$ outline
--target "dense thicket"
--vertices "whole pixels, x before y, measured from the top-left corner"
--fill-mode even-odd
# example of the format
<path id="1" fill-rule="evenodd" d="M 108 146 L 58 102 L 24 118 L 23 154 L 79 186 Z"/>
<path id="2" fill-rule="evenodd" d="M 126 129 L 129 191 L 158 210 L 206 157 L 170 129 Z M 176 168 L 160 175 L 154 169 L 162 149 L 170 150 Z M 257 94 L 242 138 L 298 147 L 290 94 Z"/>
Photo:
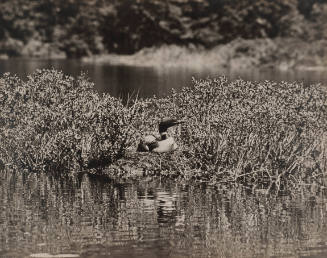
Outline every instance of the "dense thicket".
<path id="1" fill-rule="evenodd" d="M 269 37 L 269 38 L 290 36 L 310 40 L 326 38 L 327 32 L 325 28 L 327 4 L 327 0 L 246 0 L 242 1 L 218 0 L 85 0 L 2 0 L 0 4 L 0 53 L 9 55 L 58 56 L 79 57 L 87 55 L 110 52 L 119 53 L 133 53 L 145 47 L 156 46 L 163 44 L 194 45 L 209 48 L 221 43 L 226 43 L 238 37 L 248 38 Z"/>
<path id="2" fill-rule="evenodd" d="M 326 187 L 327 148 L 326 144 L 327 112 L 327 89 L 320 85 L 304 85 L 300 83 L 253 82 L 240 80 L 230 81 L 223 77 L 215 79 L 193 80 L 193 87 L 187 87 L 164 98 L 137 99 L 125 106 L 116 98 L 94 92 L 92 83 L 82 77 L 75 79 L 53 70 L 42 70 L 30 75 L 26 82 L 7 74 L 0 79 L 0 169 L 24 169 L 30 172 L 38 172 L 57 173 L 65 175 L 77 174 L 82 171 L 106 173 L 110 176 L 130 176 L 136 173 L 151 175 L 167 175 L 190 179 L 208 180 L 213 183 L 240 182 L 253 188 L 260 187 L 279 190 L 314 183 Z M 174 136 L 179 146 L 177 152 L 158 155 L 154 153 L 141 154 L 135 151 L 141 135 L 157 131 L 157 124 L 163 117 L 175 117 L 184 120 L 185 124 L 178 128 L 170 129 L 170 134 Z"/>
<path id="3" fill-rule="evenodd" d="M 133 134 L 131 124 L 133 111 L 123 105 L 120 100 L 108 95 L 100 96 L 93 88 L 93 84 L 81 76 L 77 80 L 54 70 L 38 70 L 28 77 L 28 81 L 24 82 L 17 77 L 6 74 L 0 79 L 0 143 L 0 164 L 7 164 L 10 168 L 26 169 L 33 171 L 44 171 L 53 172 L 81 170 L 88 168 L 100 167 L 115 161 L 123 156 Z"/>

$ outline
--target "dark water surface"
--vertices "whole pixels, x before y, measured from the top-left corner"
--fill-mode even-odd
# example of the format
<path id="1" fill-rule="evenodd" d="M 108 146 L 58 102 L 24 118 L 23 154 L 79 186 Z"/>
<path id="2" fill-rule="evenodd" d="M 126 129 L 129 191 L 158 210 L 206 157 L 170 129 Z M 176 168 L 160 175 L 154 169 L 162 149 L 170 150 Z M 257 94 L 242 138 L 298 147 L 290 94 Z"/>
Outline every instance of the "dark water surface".
<path id="1" fill-rule="evenodd" d="M 270 197 L 259 192 L 251 194 L 239 187 L 220 190 L 204 185 L 193 185 L 157 179 L 143 179 L 132 181 L 118 182 L 83 175 L 76 183 L 65 180 L 55 180 L 43 175 L 29 175 L 0 173 L 0 257 L 56 257 L 115 257 L 321 257 L 327 257 L 327 200 L 324 194 L 314 189 L 305 193 L 299 193 L 293 196 Z"/>
<path id="2" fill-rule="evenodd" d="M 88 75 L 95 84 L 95 88 L 101 92 L 107 92 L 115 96 L 125 96 L 128 94 L 139 93 L 140 96 L 147 97 L 155 95 L 160 96 L 168 94 L 172 88 L 179 89 L 186 86 L 191 86 L 191 79 L 193 75 L 196 78 L 205 78 L 208 76 L 219 76 L 224 75 L 232 79 L 259 80 L 290 81 L 303 81 L 306 83 L 322 83 L 327 84 L 327 71 L 279 71 L 271 69 L 260 71 L 256 69 L 239 71 L 223 71 L 215 69 L 214 67 L 210 70 L 198 70 L 182 67 L 146 67 L 124 66 L 100 64 L 92 64 L 84 63 L 78 60 L 58 60 L 26 59 L 16 58 L 18 59 L 0 60 L 0 75 L 6 72 L 10 72 L 16 74 L 25 79 L 27 75 L 33 72 L 37 69 L 46 68 L 54 68 L 62 71 L 66 74 L 77 76 L 83 71 Z"/>

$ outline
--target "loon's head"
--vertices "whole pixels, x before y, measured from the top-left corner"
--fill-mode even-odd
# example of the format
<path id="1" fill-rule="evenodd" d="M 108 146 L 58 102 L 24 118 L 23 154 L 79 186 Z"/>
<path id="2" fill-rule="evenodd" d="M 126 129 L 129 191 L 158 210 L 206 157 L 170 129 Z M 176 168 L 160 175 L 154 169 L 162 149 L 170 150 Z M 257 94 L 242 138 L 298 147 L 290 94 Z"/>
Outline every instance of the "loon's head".
<path id="1" fill-rule="evenodd" d="M 166 136 L 167 129 L 171 127 L 179 124 L 184 123 L 184 121 L 171 118 L 164 118 L 159 124 L 159 132 L 161 135 L 163 140 Z"/>

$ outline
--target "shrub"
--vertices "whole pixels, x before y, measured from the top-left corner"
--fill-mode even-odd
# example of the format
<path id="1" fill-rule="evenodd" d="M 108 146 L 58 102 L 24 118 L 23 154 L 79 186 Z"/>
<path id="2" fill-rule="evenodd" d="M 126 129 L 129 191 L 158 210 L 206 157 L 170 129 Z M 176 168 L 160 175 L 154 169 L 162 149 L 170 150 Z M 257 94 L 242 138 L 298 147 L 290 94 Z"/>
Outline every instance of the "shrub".
<path id="1" fill-rule="evenodd" d="M 155 110 L 163 116 L 175 116 L 187 121 L 181 130 L 175 130 L 181 151 L 174 154 L 173 158 L 169 155 L 163 164 L 176 170 L 175 162 L 177 161 L 185 176 L 196 176 L 216 182 L 241 182 L 252 187 L 275 187 L 279 190 L 288 185 L 295 186 L 313 177 L 319 181 L 326 173 L 327 90 L 320 85 L 305 85 L 301 83 L 273 82 L 268 81 L 260 82 L 252 82 L 240 80 L 229 82 L 226 78 L 222 77 L 217 79 L 193 80 L 194 87 L 183 88 L 179 93 L 175 92 L 166 98 L 147 100 L 145 110 Z M 148 118 L 143 121 L 154 121 L 155 114 L 147 111 Z"/>
<path id="2" fill-rule="evenodd" d="M 25 82 L 16 77 L 6 73 L 2 79 L 0 91 L 1 115 L 0 134 L 1 144 L 0 159 L 9 167 L 22 168 L 32 171 L 45 171 L 60 172 L 70 170 L 74 172 L 87 168 L 100 167 L 113 162 L 123 156 L 133 136 L 131 121 L 133 114 L 132 109 L 124 106 L 120 100 L 108 95 L 100 95 L 93 91 L 93 84 L 82 75 L 76 79 L 54 70 L 39 70 L 29 76 L 27 81 Z"/>
<path id="3" fill-rule="evenodd" d="M 327 89 L 319 85 L 305 85 L 301 83 L 273 82 L 252 82 L 241 80 L 229 81 L 224 77 L 215 79 L 197 80 L 193 79 L 193 87 L 187 87 L 164 98 L 137 99 L 124 106 L 119 99 L 106 95 L 100 95 L 93 91 L 93 85 L 83 75 L 76 79 L 53 70 L 40 70 L 29 76 L 26 82 L 8 74 L 1 79 L 0 96 L 1 109 L 0 118 L 0 167 L 24 168 L 29 171 L 76 172 L 91 168 L 100 168 L 112 164 L 107 171 L 108 175 L 145 174 L 156 174 L 208 180 L 213 183 L 238 182 L 253 188 L 260 188 L 282 190 L 308 183 L 315 182 L 326 186 L 327 150 L 326 146 L 327 138 Z M 181 126 L 170 129 L 171 133 L 175 136 L 180 149 L 173 153 L 159 154 L 140 154 L 131 152 L 125 155 L 129 147 L 136 147 L 140 134 L 158 130 L 157 124 L 163 117 L 175 117 L 187 121 Z"/>

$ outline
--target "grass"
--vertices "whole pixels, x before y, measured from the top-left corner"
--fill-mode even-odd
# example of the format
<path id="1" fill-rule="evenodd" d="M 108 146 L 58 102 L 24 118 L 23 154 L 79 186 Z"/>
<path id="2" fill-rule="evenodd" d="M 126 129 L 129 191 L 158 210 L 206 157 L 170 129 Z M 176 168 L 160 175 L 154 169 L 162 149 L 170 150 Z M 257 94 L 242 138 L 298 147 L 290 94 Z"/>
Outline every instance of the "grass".
<path id="1" fill-rule="evenodd" d="M 278 190 L 285 190 L 298 187 L 305 184 L 318 184 L 326 188 L 327 148 L 327 90 L 321 85 L 305 85 L 295 82 L 253 82 L 241 80 L 229 81 L 224 77 L 213 79 L 198 80 L 193 79 L 193 88 L 185 88 L 164 98 L 135 99 L 124 106 L 120 100 L 105 94 L 101 95 L 93 91 L 93 84 L 82 76 L 76 79 L 53 70 L 41 70 L 31 75 L 26 82 L 7 74 L 2 79 L 0 95 L 1 111 L 1 124 L 0 135 L 1 143 L 0 158 L 5 168 L 24 169 L 28 171 L 76 174 L 83 170 L 111 176 L 129 176 L 134 173 L 144 175 L 156 175 L 208 181 L 214 184 L 232 182 L 238 182 L 253 189 Z M 157 130 L 157 121 L 166 116 L 179 118 L 187 121 L 184 125 L 171 130 L 179 145 L 178 151 L 161 155 L 155 154 L 141 154 L 134 151 L 141 134 Z"/>
<path id="2" fill-rule="evenodd" d="M 175 92 L 166 98 L 160 99 L 152 99 L 142 103 L 143 107 L 142 112 L 145 117 L 144 121 L 151 121 L 143 128 L 149 127 L 160 113 L 162 117 L 173 116 L 181 118 L 188 122 L 183 127 L 175 132 L 180 148 L 177 153 L 151 157 L 147 162 L 152 163 L 152 172 L 180 175 L 189 178 L 196 178 L 217 183 L 228 182 L 240 182 L 250 187 L 279 190 L 314 182 L 325 185 L 326 167 L 326 133 L 327 91 L 320 85 L 304 85 L 300 83 L 250 82 L 239 80 L 230 82 L 225 77 L 215 79 L 193 80 L 194 88 L 185 88 L 179 93 Z"/>
<path id="3" fill-rule="evenodd" d="M 7 74 L 2 78 L 0 98 L 1 102 L 1 116 L 0 125 L 1 145 L 0 158 L 6 166 L 16 169 L 25 169 L 29 171 L 46 171 L 56 173 L 67 172 L 74 173 L 81 170 L 94 167 L 101 167 L 113 162 L 123 156 L 131 136 L 131 129 L 129 125 L 133 112 L 122 104 L 120 100 L 108 95 L 100 95 L 93 90 L 93 84 L 82 76 L 76 79 L 64 75 L 60 72 L 53 70 L 39 70 L 28 77 L 26 83 L 15 76 Z"/>

